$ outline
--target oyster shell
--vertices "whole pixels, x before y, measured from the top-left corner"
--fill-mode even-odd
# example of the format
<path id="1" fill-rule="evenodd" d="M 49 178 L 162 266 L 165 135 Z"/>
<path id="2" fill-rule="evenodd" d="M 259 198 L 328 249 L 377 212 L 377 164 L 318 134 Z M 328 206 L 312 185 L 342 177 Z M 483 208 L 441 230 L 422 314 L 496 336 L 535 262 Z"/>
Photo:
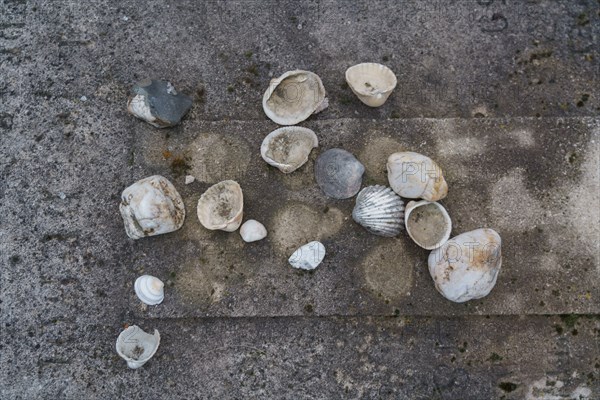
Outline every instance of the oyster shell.
<path id="1" fill-rule="evenodd" d="M 159 279 L 153 276 L 147 275 L 142 275 L 136 279 L 134 286 L 135 293 L 142 302 L 149 305 L 154 305 L 159 304 L 163 301 L 164 297 L 164 283 Z"/>
<path id="2" fill-rule="evenodd" d="M 353 211 L 352 216 L 355 221 L 372 233 L 380 236 L 391 237 L 397 236 L 403 228 L 404 204 L 401 198 L 388 187 L 379 185 L 365 187 L 361 190 L 356 199 L 356 204 Z"/>
<path id="3" fill-rule="evenodd" d="M 306 128 L 293 126 L 291 127 L 283 127 L 275 130 L 265 137 L 261 146 L 261 157 L 269 164 L 276 167 L 285 173 L 291 173 L 305 164 L 312 149 L 318 146 L 318 139 L 316 135 L 312 130 Z"/>
<path id="4" fill-rule="evenodd" d="M 302 246 L 294 252 L 288 261 L 292 267 L 307 270 L 313 270 L 321 263 L 324 258 L 326 253 L 324 245 L 316 240 Z"/>
<path id="5" fill-rule="evenodd" d="M 242 238 L 245 242 L 251 242 L 258 241 L 264 239 L 267 235 L 267 231 L 263 224 L 255 220 L 251 219 L 245 222 L 240 228 L 240 234 Z"/>
<path id="6" fill-rule="evenodd" d="M 442 199 L 447 195 L 448 187 L 443 175 L 441 168 L 430 158 L 415 152 L 399 152 L 393 154 L 388 157 L 387 166 L 389 184 L 396 193 L 403 197 L 412 199 L 421 198 L 428 201 L 436 201 Z"/>
<path id="7" fill-rule="evenodd" d="M 344 199 L 352 197 L 359 191 L 362 183 L 362 176 L 365 170 L 364 166 L 353 155 L 347 151 L 342 149 L 335 148 L 326 151 L 317 158 L 315 165 L 315 174 L 316 182 L 324 193 L 329 197 L 340 199 Z"/>
<path id="8" fill-rule="evenodd" d="M 429 202 L 425 200 L 419 201 L 410 201 L 406 206 L 404 217 L 405 225 L 407 232 L 416 244 L 425 249 L 430 250 L 437 248 L 444 244 L 450 236 L 452 228 L 451 219 L 444 207 L 440 204 L 436 202 Z"/>
<path id="9" fill-rule="evenodd" d="M 161 128 L 169 127 L 177 125 L 192 106 L 192 99 L 189 97 L 177 92 L 171 83 L 167 81 L 151 80 L 148 79 L 140 82 L 133 87 L 133 94 L 128 101 L 128 111 L 135 116 L 147 122 L 156 127 Z"/>
<path id="10" fill-rule="evenodd" d="M 155 328 L 153 336 L 147 333 L 137 326 L 133 325 L 122 331 L 117 340 L 116 345 L 116 350 L 119 356 L 125 360 L 129 368 L 135 369 L 142 366 L 153 357 L 157 350 L 160 343 L 160 333 Z"/>
<path id="11" fill-rule="evenodd" d="M 202 225 L 206 228 L 212 230 L 223 230 L 229 232 L 233 232 L 240 226 L 243 215 L 243 195 L 242 190 L 238 183 L 232 180 L 227 180 L 218 183 L 212 186 L 203 193 L 198 202 L 197 209 L 198 217 Z"/>
<path id="12" fill-rule="evenodd" d="M 345 75 L 346 80 L 351 89 L 363 103 L 371 107 L 378 107 L 384 104 L 391 93 L 397 84 L 397 79 L 392 70 L 382 64 L 374 63 L 362 63 L 353 66 L 347 69 Z"/>

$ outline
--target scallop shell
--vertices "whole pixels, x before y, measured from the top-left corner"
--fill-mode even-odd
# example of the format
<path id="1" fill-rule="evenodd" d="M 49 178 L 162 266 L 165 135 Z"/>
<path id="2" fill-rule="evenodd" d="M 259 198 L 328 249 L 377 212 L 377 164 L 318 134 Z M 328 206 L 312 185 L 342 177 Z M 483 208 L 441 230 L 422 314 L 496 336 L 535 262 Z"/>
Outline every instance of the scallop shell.
<path id="1" fill-rule="evenodd" d="M 147 236 L 152 236 L 175 231 L 182 227 L 185 217 L 185 209 L 181 197 L 171 182 L 158 174 L 138 181 L 124 190 L 121 197 L 120 212 L 123 219 L 127 235 L 134 240 Z"/>
<path id="2" fill-rule="evenodd" d="M 317 183 L 323 192 L 329 197 L 340 199 L 344 199 L 352 197 L 359 191 L 362 183 L 362 176 L 365 170 L 364 166 L 350 153 L 345 150 L 335 148 L 326 151 L 317 158 L 315 165 L 315 176 Z"/>
<path id="3" fill-rule="evenodd" d="M 292 267 L 307 270 L 313 270 L 321 263 L 325 256 L 326 252 L 324 245 L 316 240 L 300 247 L 291 256 L 288 261 Z"/>
<path id="4" fill-rule="evenodd" d="M 491 229 L 483 228 L 461 234 L 449 240 L 443 245 L 430 253 L 428 260 L 429 271 L 434 281 L 436 289 L 449 300 L 459 303 L 474 299 L 478 299 L 488 295 L 495 285 L 502 264 L 501 245 L 501 239 L 498 233 Z"/>
<path id="5" fill-rule="evenodd" d="M 133 89 L 133 93 L 128 102 L 128 111 L 135 116 L 147 122 L 156 127 L 161 128 L 169 127 L 177 125 L 192 106 L 192 99 L 189 97 L 177 92 L 171 83 L 166 81 L 150 80 L 148 79 L 136 84 Z"/>
<path id="6" fill-rule="evenodd" d="M 153 276 L 147 275 L 142 275 L 136 279 L 134 286 L 135 293 L 142 302 L 149 305 L 154 305 L 158 304 L 162 302 L 164 298 L 164 283 L 159 279 Z"/>
<path id="7" fill-rule="evenodd" d="M 240 234 L 242 238 L 245 242 L 251 242 L 258 241 L 264 239 L 267 235 L 267 231 L 263 224 L 255 220 L 251 219 L 245 222 L 240 228 Z"/>
<path id="8" fill-rule="evenodd" d="M 295 70 L 293 71 L 288 71 L 278 78 L 272 79 L 268 88 L 264 94 L 263 99 L 263 108 L 266 115 L 275 122 L 281 125 L 294 125 L 306 119 L 314 113 L 318 113 L 328 106 L 328 102 L 325 89 L 319 76 L 312 72 L 301 70 Z"/>
<path id="9" fill-rule="evenodd" d="M 378 107 L 384 104 L 391 93 L 397 85 L 397 79 L 392 70 L 385 66 L 377 63 L 362 63 L 353 66 L 347 69 L 345 74 L 346 80 L 351 89 L 363 103 L 371 107 Z"/>
<path id="10" fill-rule="evenodd" d="M 138 368 L 145 364 L 149 359 L 153 357 L 157 350 L 160 343 L 160 333 L 155 329 L 153 335 L 147 333 L 137 326 L 133 325 L 122 331 L 117 340 L 116 345 L 116 350 L 119 356 L 125 360 L 129 368 L 134 369 Z"/>
<path id="11" fill-rule="evenodd" d="M 311 130 L 304 127 L 283 127 L 275 130 L 265 137 L 261 146 L 261 156 L 267 163 L 276 167 L 285 173 L 291 173 L 305 164 L 312 149 L 318 146 L 318 139 L 316 134 Z"/>
<path id="12" fill-rule="evenodd" d="M 358 194 L 352 216 L 355 221 L 372 233 L 380 236 L 389 237 L 397 236 L 403 228 L 404 204 L 401 198 L 388 187 L 378 185 L 365 187 Z"/>
<path id="13" fill-rule="evenodd" d="M 197 209 L 198 217 L 202 225 L 206 228 L 212 230 L 221 230 L 229 232 L 233 232 L 240 226 L 243 215 L 243 195 L 242 190 L 238 183 L 232 180 L 227 180 L 218 183 L 212 186 L 203 193 L 198 202 Z"/>
<path id="14" fill-rule="evenodd" d="M 451 219 L 445 208 L 440 204 L 436 202 L 429 202 L 425 200 L 419 201 L 410 201 L 406 206 L 404 217 L 405 225 L 407 232 L 416 244 L 425 249 L 430 250 L 437 248 L 444 244 L 449 238 L 451 233 L 452 227 Z"/>
<path id="15" fill-rule="evenodd" d="M 391 188 L 398 194 L 403 197 L 412 199 L 421 198 L 428 201 L 436 201 L 442 199 L 447 195 L 448 187 L 443 175 L 441 168 L 430 158 L 415 152 L 398 152 L 389 156 L 387 163 L 388 178 Z"/>

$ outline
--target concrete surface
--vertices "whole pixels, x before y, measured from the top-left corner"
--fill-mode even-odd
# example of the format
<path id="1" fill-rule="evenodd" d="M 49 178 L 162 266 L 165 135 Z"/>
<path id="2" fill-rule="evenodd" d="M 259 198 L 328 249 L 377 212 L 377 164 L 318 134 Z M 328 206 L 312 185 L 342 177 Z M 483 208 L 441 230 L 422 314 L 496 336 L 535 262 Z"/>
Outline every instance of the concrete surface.
<path id="1" fill-rule="evenodd" d="M 0 389 L 0 398 L 192 398 L 593 399 L 600 396 L 600 262 L 599 133 L 599 2 L 489 0 L 374 2 L 309 1 L 149 2 L 0 0 Z M 367 169 L 363 184 L 386 183 L 385 160 L 396 149 L 420 151 L 436 159 L 445 171 L 450 189 L 444 203 L 454 220 L 453 235 L 485 225 L 497 230 L 503 238 L 504 265 L 495 288 L 487 298 L 459 305 L 448 302 L 437 293 L 426 270 L 427 253 L 403 235 L 395 240 L 371 236 L 350 219 L 354 200 L 327 200 L 314 183 L 313 164 L 320 151 L 339 146 L 354 153 Z M 305 166 L 287 177 L 260 159 L 259 143 L 276 126 L 263 115 L 260 100 L 270 78 L 293 68 L 308 68 L 321 76 L 330 98 L 330 108 L 300 125 L 315 129 L 321 143 Z M 121 191 L 135 180 L 157 173 L 171 179 L 181 194 L 189 214 L 181 231 L 135 242 L 126 237 L 118 206 Z M 244 191 L 246 216 L 264 222 L 270 234 L 263 242 L 244 244 L 238 234 L 204 231 L 195 215 L 196 200 L 209 185 L 223 179 L 238 179 Z M 191 111 L 179 127 L 160 131 L 126 114 L 126 98 L 135 81 L 147 77 L 166 79 L 196 100 Z M 351 93 L 342 76 L 348 65 L 379 60 L 397 73 L 399 85 L 383 108 L 368 109 Z M 114 341 L 125 324 L 160 329 L 163 340 L 156 356 L 140 370 L 130 372 L 114 350 Z M 324 263 L 313 274 L 294 271 L 285 261 L 296 247 L 318 237 L 329 249 Z M 142 307 L 133 294 L 133 280 L 145 272 L 167 281 L 167 297 L 160 307 Z M 185 186 L 184 174 L 194 174 L 196 182 Z"/>

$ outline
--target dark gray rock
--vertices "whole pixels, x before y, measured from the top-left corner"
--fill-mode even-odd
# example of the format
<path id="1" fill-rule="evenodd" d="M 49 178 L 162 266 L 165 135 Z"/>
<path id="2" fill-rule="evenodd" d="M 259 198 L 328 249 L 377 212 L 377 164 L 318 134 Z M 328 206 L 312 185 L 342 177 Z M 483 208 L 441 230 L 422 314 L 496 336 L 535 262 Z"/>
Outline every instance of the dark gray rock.
<path id="1" fill-rule="evenodd" d="M 165 81 L 149 80 L 144 80 L 134 86 L 133 93 L 128 102 L 128 111 L 137 117 L 144 120 L 154 126 L 160 128 L 171 127 L 177 125 L 192 106 L 192 98 L 177 92 L 173 85 L 169 82 Z"/>
<path id="2" fill-rule="evenodd" d="M 362 181 L 362 176 L 365 170 L 364 166 L 352 154 L 345 150 L 334 148 L 326 151 L 319 156 L 315 163 L 315 178 L 317 183 L 326 196 L 338 199 L 346 199 L 352 197 L 357 194 L 360 189 Z"/>

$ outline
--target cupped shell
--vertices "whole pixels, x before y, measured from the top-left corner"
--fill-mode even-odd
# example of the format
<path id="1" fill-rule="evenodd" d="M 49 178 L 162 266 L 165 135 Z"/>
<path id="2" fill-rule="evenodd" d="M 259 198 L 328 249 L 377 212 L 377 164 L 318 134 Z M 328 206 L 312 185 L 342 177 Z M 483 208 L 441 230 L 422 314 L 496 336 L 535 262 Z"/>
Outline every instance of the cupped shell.
<path id="1" fill-rule="evenodd" d="M 329 197 L 340 199 L 344 199 L 352 197 L 359 191 L 362 183 L 362 176 L 365 170 L 364 166 L 352 154 L 345 150 L 335 148 L 326 151 L 317 158 L 315 165 L 315 174 L 316 182 L 324 193 Z"/>
<path id="2" fill-rule="evenodd" d="M 204 227 L 211 230 L 221 230 L 229 232 L 233 232 L 240 226 L 243 215 L 243 195 L 242 190 L 238 183 L 232 180 L 227 180 L 218 183 L 210 187 L 200 198 L 198 202 L 197 209 L 198 218 Z"/>
<path id="3" fill-rule="evenodd" d="M 374 63 L 362 63 L 353 66 L 347 69 L 345 74 L 346 80 L 351 89 L 363 103 L 371 107 L 378 107 L 383 105 L 397 84 L 397 79 L 392 70 L 382 64 Z"/>
<path id="4" fill-rule="evenodd" d="M 164 298 L 164 283 L 159 279 L 153 276 L 147 275 L 142 275 L 136 279 L 134 285 L 134 289 L 137 296 L 143 303 L 150 305 L 154 305 L 158 304 L 162 302 Z"/>
<path id="5" fill-rule="evenodd" d="M 276 167 L 285 173 L 291 173 L 305 164 L 313 148 L 318 147 L 318 139 L 315 133 L 311 130 L 306 128 L 290 126 L 292 127 L 283 127 L 275 130 L 265 137 L 261 146 L 261 157 L 269 164 Z"/>
<path id="6" fill-rule="evenodd" d="M 449 238 L 451 233 L 452 227 L 450 216 L 442 205 L 436 202 L 429 202 L 425 200 L 419 201 L 410 201 L 406 206 L 404 218 L 407 232 L 416 244 L 425 249 L 430 250 L 437 248 L 444 244 Z"/>
<path id="7" fill-rule="evenodd" d="M 441 168 L 430 158 L 421 154 L 413 152 L 399 152 L 388 156 L 387 167 L 389 184 L 396 193 L 403 197 L 407 198 L 416 199 L 421 198 L 428 201 L 436 201 L 442 199 L 447 195 L 448 187 L 443 175 Z"/>
<path id="8" fill-rule="evenodd" d="M 153 357 L 157 350 L 160 343 L 160 333 L 155 329 L 152 335 L 145 332 L 137 326 L 133 325 L 122 331 L 117 340 L 116 345 L 116 350 L 119 356 L 125 360 L 129 368 L 135 369 L 140 367 Z"/>
<path id="9" fill-rule="evenodd" d="M 372 233 L 380 236 L 389 237 L 397 236 L 401 232 L 404 222 L 404 204 L 401 198 L 388 187 L 378 185 L 365 187 L 358 194 L 352 216 L 355 221 Z"/>
<path id="10" fill-rule="evenodd" d="M 434 281 L 436 289 L 449 300 L 460 303 L 474 299 L 478 299 L 488 295 L 495 285 L 502 264 L 501 245 L 501 239 L 498 233 L 491 229 L 483 228 L 461 234 L 449 240 L 443 245 L 430 253 L 428 260 L 429 271 Z"/>
<path id="11" fill-rule="evenodd" d="M 288 71 L 278 78 L 272 79 L 268 88 L 264 94 L 263 99 L 263 108 L 266 115 L 272 120 L 278 124 L 283 125 L 294 125 L 306 119 L 314 113 L 318 113 L 327 107 L 328 103 L 324 86 L 319 76 L 312 72 L 301 70 L 296 70 L 292 71 Z"/>

